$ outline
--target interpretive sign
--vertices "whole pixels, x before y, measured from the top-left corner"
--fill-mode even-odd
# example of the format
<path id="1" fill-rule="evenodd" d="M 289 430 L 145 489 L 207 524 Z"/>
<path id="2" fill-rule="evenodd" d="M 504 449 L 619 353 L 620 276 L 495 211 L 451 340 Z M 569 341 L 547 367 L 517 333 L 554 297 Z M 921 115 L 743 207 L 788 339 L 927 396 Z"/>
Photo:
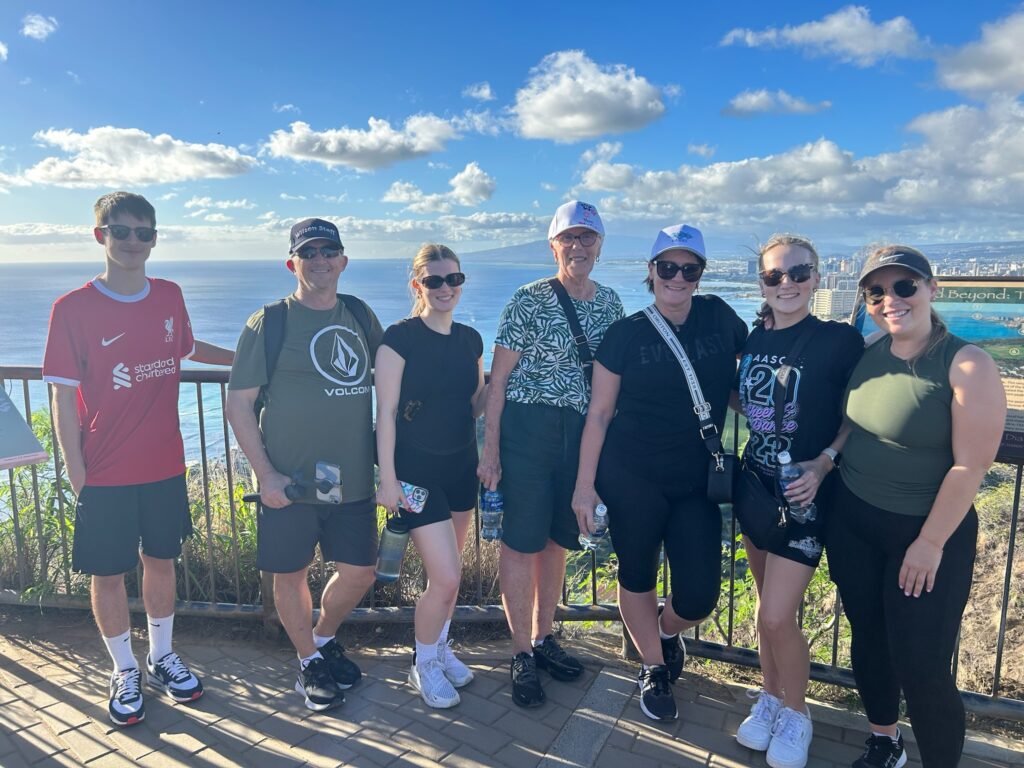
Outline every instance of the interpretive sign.
<path id="1" fill-rule="evenodd" d="M 4 389 L 0 386 L 0 469 L 4 469 L 46 461 L 49 457 L 27 423 L 17 409 Z"/>

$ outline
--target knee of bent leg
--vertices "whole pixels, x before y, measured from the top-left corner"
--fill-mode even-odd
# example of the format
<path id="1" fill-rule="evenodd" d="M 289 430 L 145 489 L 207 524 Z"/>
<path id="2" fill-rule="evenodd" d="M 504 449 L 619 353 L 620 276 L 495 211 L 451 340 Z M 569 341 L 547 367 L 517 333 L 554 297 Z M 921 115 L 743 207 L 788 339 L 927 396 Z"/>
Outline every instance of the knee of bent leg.
<path id="1" fill-rule="evenodd" d="M 437 572 L 428 574 L 428 579 L 429 585 L 432 589 L 437 591 L 438 595 L 448 601 L 455 598 L 459 590 L 461 578 L 461 574 L 458 568 L 448 567 L 437 569 Z"/>
<path id="2" fill-rule="evenodd" d="M 671 600 L 673 611 L 681 618 L 688 621 L 701 621 L 710 615 L 716 607 L 718 596 L 717 590 L 713 593 L 706 589 L 703 594 L 692 591 L 678 590 L 674 585 Z"/>

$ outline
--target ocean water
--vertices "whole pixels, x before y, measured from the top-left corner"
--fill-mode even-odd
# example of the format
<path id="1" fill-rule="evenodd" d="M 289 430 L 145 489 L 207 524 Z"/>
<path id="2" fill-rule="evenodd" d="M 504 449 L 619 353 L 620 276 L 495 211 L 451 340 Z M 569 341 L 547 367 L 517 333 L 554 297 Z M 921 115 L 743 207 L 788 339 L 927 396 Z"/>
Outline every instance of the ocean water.
<path id="1" fill-rule="evenodd" d="M 148 266 L 149 275 L 173 280 L 182 287 L 196 338 L 233 349 L 247 317 L 265 304 L 291 293 L 296 281 L 282 261 L 161 261 L 155 257 Z M 54 298 L 85 283 L 102 270 L 102 262 L 47 264 L 0 264 L 0 365 L 41 366 L 50 310 Z M 463 270 L 468 276 L 455 320 L 475 327 L 484 338 L 485 366 L 489 367 L 498 318 L 506 301 L 518 286 L 553 274 L 554 268 L 550 254 L 539 254 L 537 260 L 474 262 L 471 253 L 463 258 Z M 340 291 L 358 295 L 369 304 L 385 327 L 408 315 L 412 303 L 408 290 L 408 263 L 396 260 L 352 259 L 340 282 Z M 645 264 L 641 259 L 602 259 L 591 277 L 617 290 L 628 314 L 647 305 L 651 299 L 644 286 Z M 753 286 L 717 281 L 709 272 L 702 283 L 702 292 L 722 295 L 749 324 L 760 301 L 751 294 Z M 223 455 L 223 431 L 219 387 L 204 386 L 203 394 L 207 448 L 210 455 Z M 183 385 L 180 403 L 182 430 L 190 459 L 199 456 L 199 420 L 194 385 Z M 45 387 L 36 381 L 29 386 L 33 409 L 45 403 Z M 9 380 L 5 386 L 20 409 L 23 402 L 22 393 Z"/>

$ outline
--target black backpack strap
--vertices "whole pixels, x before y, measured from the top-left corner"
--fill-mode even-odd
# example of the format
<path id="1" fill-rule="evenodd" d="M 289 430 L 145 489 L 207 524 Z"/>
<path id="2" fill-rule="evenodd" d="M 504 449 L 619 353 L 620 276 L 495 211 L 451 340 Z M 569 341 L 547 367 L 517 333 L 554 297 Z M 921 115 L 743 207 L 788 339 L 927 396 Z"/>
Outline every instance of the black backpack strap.
<path id="1" fill-rule="evenodd" d="M 338 298 L 345 306 L 354 317 L 366 338 L 369 347 L 370 363 L 372 369 L 377 347 L 371 338 L 369 330 L 372 326 L 367 305 L 360 299 L 354 295 L 346 294 L 338 294 Z"/>
<path id="2" fill-rule="evenodd" d="M 254 411 L 258 420 L 263 409 L 266 397 L 266 392 L 272 378 L 283 346 L 287 311 L 286 301 L 282 299 L 264 306 L 263 311 L 263 329 L 265 360 L 266 382 L 260 389 L 254 403 Z"/>
<path id="3" fill-rule="evenodd" d="M 591 383 L 593 364 L 593 354 L 590 348 L 589 341 L 581 326 L 577 313 L 569 295 L 563 284 L 556 278 L 551 278 L 546 281 L 553 291 L 566 317 L 575 344 L 585 377 L 588 383 Z"/>

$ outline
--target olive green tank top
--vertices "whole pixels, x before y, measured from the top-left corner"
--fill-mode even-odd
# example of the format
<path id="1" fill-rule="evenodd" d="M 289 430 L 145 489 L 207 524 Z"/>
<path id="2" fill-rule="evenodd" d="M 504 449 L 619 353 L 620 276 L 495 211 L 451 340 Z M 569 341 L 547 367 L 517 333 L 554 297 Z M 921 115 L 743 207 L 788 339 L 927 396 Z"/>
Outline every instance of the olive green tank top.
<path id="1" fill-rule="evenodd" d="M 869 504 L 894 513 L 927 517 L 942 482 L 953 463 L 950 370 L 954 355 L 969 342 L 949 334 L 930 354 L 920 357 L 912 366 L 891 353 L 891 337 L 887 336 L 868 347 L 850 378 L 844 401 L 844 413 L 852 428 L 840 465 L 842 480 L 851 491 Z"/>

